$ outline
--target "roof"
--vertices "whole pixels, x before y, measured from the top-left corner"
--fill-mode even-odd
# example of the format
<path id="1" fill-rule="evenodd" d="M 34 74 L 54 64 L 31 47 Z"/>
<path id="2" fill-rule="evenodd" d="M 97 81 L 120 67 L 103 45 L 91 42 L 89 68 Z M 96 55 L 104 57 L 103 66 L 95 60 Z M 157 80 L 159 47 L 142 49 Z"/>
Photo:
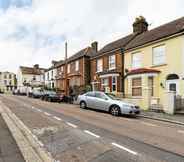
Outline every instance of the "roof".
<path id="1" fill-rule="evenodd" d="M 134 69 L 130 71 L 126 74 L 126 76 L 138 74 L 151 73 L 160 73 L 161 71 L 155 69 L 145 68 L 137 68 L 139 69 Z"/>
<path id="2" fill-rule="evenodd" d="M 28 74 L 39 75 L 43 73 L 43 71 L 47 70 L 43 68 L 36 68 L 30 67 L 20 66 L 20 68 L 23 74 Z"/>
<path id="3" fill-rule="evenodd" d="M 184 17 L 178 19 L 163 25 L 153 29 L 145 32 L 136 36 L 126 47 L 125 50 L 131 49 L 148 43 L 164 38 L 168 37 L 169 36 L 173 36 L 171 35 L 177 34 L 184 31 Z"/>
<path id="4" fill-rule="evenodd" d="M 63 60 L 59 60 L 61 61 L 58 61 L 55 65 L 56 68 L 60 66 L 65 64 L 65 61 Z"/>
<path id="5" fill-rule="evenodd" d="M 81 50 L 67 59 L 68 63 L 69 62 L 73 61 L 81 57 L 87 56 L 91 57 L 91 56 L 95 55 L 96 52 L 90 47 L 86 47 L 88 48 L 85 48 Z"/>
<path id="6" fill-rule="evenodd" d="M 134 34 L 131 34 L 122 38 L 117 40 L 110 43 L 105 46 L 94 55 L 92 57 L 100 56 L 104 53 L 109 52 L 113 50 L 114 50 L 125 47 L 133 38 L 136 38 L 134 37 L 138 34 L 132 33 Z"/>
<path id="7" fill-rule="evenodd" d="M 71 62 L 76 60 L 82 57 L 86 56 L 90 57 L 94 55 L 95 55 L 96 52 L 94 52 L 96 51 L 91 48 L 93 47 L 87 47 L 81 50 L 75 54 L 71 56 L 67 59 L 67 62 Z M 59 61 L 56 65 L 56 67 L 58 67 L 64 65 L 66 62 L 63 60 Z"/>

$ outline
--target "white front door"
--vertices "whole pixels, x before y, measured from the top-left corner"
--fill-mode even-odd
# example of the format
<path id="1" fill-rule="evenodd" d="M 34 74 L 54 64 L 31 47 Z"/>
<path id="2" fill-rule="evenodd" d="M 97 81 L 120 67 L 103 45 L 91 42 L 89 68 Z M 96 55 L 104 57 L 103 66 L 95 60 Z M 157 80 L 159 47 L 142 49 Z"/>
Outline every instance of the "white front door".
<path id="1" fill-rule="evenodd" d="M 166 83 L 166 87 L 168 91 L 175 91 L 178 95 L 179 91 L 179 80 L 177 79 L 175 80 L 167 80 Z"/>

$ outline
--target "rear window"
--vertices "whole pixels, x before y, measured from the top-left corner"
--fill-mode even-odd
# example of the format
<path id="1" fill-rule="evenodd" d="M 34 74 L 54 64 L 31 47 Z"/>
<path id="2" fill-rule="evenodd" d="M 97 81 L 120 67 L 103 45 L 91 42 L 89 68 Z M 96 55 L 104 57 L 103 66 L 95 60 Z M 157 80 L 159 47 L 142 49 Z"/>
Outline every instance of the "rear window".
<path id="1" fill-rule="evenodd" d="M 87 95 L 85 96 L 94 97 L 95 97 L 95 93 L 93 92 L 89 92 L 85 94 Z"/>

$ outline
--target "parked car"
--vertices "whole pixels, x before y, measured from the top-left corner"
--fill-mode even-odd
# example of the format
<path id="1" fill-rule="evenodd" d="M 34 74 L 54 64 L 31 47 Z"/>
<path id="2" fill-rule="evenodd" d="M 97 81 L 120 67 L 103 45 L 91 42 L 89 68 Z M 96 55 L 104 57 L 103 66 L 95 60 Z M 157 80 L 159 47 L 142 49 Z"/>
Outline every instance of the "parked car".
<path id="1" fill-rule="evenodd" d="M 43 91 L 41 98 L 43 100 L 51 102 L 61 102 L 61 98 L 62 96 L 53 91 Z"/>
<path id="2" fill-rule="evenodd" d="M 43 94 L 43 90 L 39 88 L 34 88 L 31 93 L 31 97 L 36 98 L 41 98 Z"/>
<path id="3" fill-rule="evenodd" d="M 106 111 L 110 113 L 115 116 L 118 116 L 122 114 L 135 115 L 140 113 L 140 111 L 139 107 L 133 104 L 132 104 L 122 101 L 114 96 L 115 95 L 104 93 L 105 92 L 92 91 L 94 92 L 90 91 L 92 92 L 88 92 L 82 95 L 79 95 L 78 98 L 78 103 L 79 103 L 81 108 L 83 109 L 88 108 L 92 108 L 94 109 Z"/>

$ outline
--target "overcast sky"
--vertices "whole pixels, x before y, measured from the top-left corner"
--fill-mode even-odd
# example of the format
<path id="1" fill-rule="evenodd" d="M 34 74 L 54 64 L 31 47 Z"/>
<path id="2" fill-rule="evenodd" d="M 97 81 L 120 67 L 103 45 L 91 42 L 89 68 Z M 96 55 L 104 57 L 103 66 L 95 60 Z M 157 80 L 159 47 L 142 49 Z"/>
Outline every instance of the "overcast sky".
<path id="1" fill-rule="evenodd" d="M 68 41 L 68 47 L 69 55 L 71 55 L 85 47 L 90 45 L 94 41 L 98 41 L 101 49 L 105 44 L 120 38 L 128 34 L 132 33 L 132 24 L 137 16 L 143 15 L 147 20 L 150 25 L 150 29 L 180 17 L 184 16 L 184 0 L 171 0 L 173 1 L 165 0 L 0 0 L 0 71 L 10 71 L 17 72 L 19 65 L 30 66 L 37 63 L 44 67 L 49 67 L 52 60 L 60 60 L 64 58 L 64 43 Z"/>

